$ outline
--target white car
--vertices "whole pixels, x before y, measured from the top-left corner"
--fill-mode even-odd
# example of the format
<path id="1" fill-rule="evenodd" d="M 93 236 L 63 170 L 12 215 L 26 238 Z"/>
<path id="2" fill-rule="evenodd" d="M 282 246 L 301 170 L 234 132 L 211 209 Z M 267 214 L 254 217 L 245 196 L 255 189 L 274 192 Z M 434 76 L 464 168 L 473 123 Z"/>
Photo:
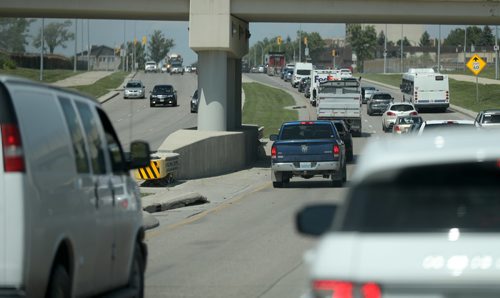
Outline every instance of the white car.
<path id="1" fill-rule="evenodd" d="M 8 76 L 0 76 L 0 123 L 1 127 L 0 156 L 0 297 L 95 297 L 114 293 L 119 297 L 123 297 L 123 290 L 132 292 L 134 297 L 143 297 L 147 249 L 143 239 L 145 233 L 142 222 L 141 197 L 136 182 L 131 178 L 128 170 L 149 165 L 149 146 L 143 142 L 131 142 L 131 160 L 126 159 L 117 135 L 106 113 L 95 100 L 76 92 Z"/>
<path id="2" fill-rule="evenodd" d="M 500 110 L 498 109 L 491 109 L 489 110 L 484 110 L 479 112 L 475 120 L 475 124 L 477 127 L 489 129 L 490 128 L 500 128 Z"/>
<path id="3" fill-rule="evenodd" d="M 351 186 L 342 204 L 321 204 L 308 206 L 299 211 L 295 221 L 299 232 L 312 236 L 322 236 L 316 246 L 304 254 L 310 288 L 304 297 L 344 297 L 439 298 L 462 297 L 487 298 L 498 297 L 500 290 L 500 202 L 500 166 L 500 135 L 466 131 L 442 135 L 429 135 L 421 137 L 396 138 L 383 138 L 369 143 L 363 152 L 351 181 Z"/>
<path id="4" fill-rule="evenodd" d="M 453 120 L 429 120 L 425 121 L 421 124 L 419 128 L 418 135 L 428 134 L 429 133 L 433 133 L 437 130 L 442 131 L 448 131 L 458 129 L 462 130 L 467 129 L 477 130 L 478 129 L 475 125 L 475 122 L 471 120 Z"/>
<path id="5" fill-rule="evenodd" d="M 392 103 L 388 108 L 382 115 L 382 128 L 384 132 L 391 131 L 397 117 L 400 116 L 417 116 L 418 113 L 413 105 L 414 104 L 402 102 Z"/>
<path id="6" fill-rule="evenodd" d="M 145 73 L 152 72 L 157 72 L 158 68 L 157 70 L 157 63 L 154 61 L 147 61 L 145 64 Z"/>

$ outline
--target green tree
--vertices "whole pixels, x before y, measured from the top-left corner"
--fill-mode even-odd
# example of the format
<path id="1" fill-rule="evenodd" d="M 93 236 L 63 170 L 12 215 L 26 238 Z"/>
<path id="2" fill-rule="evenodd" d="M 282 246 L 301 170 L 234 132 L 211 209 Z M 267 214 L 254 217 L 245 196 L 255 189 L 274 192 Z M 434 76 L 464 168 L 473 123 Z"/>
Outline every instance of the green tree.
<path id="1" fill-rule="evenodd" d="M 444 39 L 443 44 L 445 46 L 454 46 L 463 45 L 465 40 L 465 33 L 464 29 L 460 28 L 456 28 L 456 29 L 451 30 L 447 37 Z"/>
<path id="2" fill-rule="evenodd" d="M 362 72 L 364 67 L 364 61 L 368 59 L 372 59 L 375 54 L 377 39 L 377 35 L 374 26 L 365 26 L 364 28 L 359 24 L 348 24 L 347 27 L 347 40 L 351 46 L 353 51 L 356 55 L 357 59 L 357 66 L 360 72 Z"/>
<path id="3" fill-rule="evenodd" d="M 151 36 L 149 40 L 148 47 L 149 55 L 150 59 L 158 63 L 169 53 L 170 49 L 174 47 L 174 39 L 167 39 L 164 35 L 160 30 L 155 30 Z"/>
<path id="4" fill-rule="evenodd" d="M 59 46 L 66 49 L 66 42 L 75 38 L 74 33 L 68 31 L 68 28 L 72 26 L 72 20 L 68 20 L 61 23 L 51 23 L 47 24 L 44 28 L 44 40 L 45 44 L 48 48 L 50 53 L 53 54 L 55 48 Z M 33 42 L 34 47 L 41 47 L 41 32 L 39 32 Z"/>
<path id="5" fill-rule="evenodd" d="M 33 19 L 17 18 L 0 18 L 0 49 L 11 52 L 18 52 L 25 53 L 25 46 L 28 45 L 27 39 L 29 35 L 29 25 L 34 21 Z"/>
<path id="6" fill-rule="evenodd" d="M 380 32 L 377 38 L 377 45 L 382 46 L 386 43 L 386 39 L 384 31 L 380 31 Z"/>
<path id="7" fill-rule="evenodd" d="M 495 43 L 495 39 L 493 35 L 492 29 L 488 26 L 485 26 L 482 31 L 479 37 L 478 44 L 480 46 L 493 46 Z"/>
<path id="8" fill-rule="evenodd" d="M 145 62 L 146 58 L 145 51 L 145 46 L 138 42 L 134 44 L 133 42 L 128 42 L 127 45 L 127 53 L 134 53 L 135 50 L 135 59 L 138 64 L 138 68 L 140 69 L 144 69 Z M 129 59 L 129 68 L 132 69 L 133 63 L 133 59 Z"/>
<path id="9" fill-rule="evenodd" d="M 403 45 L 404 47 L 408 47 L 412 45 L 411 44 L 407 37 L 405 36 L 403 40 Z M 401 39 L 399 39 L 396 43 L 396 44 L 399 48 L 401 44 Z"/>
<path id="10" fill-rule="evenodd" d="M 422 47 L 427 47 L 431 46 L 431 41 L 429 33 L 426 30 L 422 35 L 419 42 L 419 46 Z"/>

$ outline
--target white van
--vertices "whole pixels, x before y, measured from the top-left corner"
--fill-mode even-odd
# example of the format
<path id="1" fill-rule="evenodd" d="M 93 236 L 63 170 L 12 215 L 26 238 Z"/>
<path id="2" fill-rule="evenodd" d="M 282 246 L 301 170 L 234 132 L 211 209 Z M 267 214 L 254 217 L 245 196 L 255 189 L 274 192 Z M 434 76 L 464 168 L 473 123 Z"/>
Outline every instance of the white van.
<path id="1" fill-rule="evenodd" d="M 143 296 L 147 248 L 143 241 L 142 212 L 140 197 L 135 181 L 130 177 L 129 170 L 149 164 L 149 144 L 142 142 L 132 142 L 130 158 L 127 162 L 116 133 L 106 114 L 95 100 L 78 93 L 17 78 L 0 75 L 0 125 L 1 129 L 0 156 L 0 296 L 17 297 L 78 297 L 125 291 L 130 292 L 137 297 Z"/>
<path id="2" fill-rule="evenodd" d="M 291 85 L 295 88 L 299 85 L 298 84 L 302 78 L 306 77 L 310 77 L 313 69 L 313 64 L 311 63 L 296 63 L 291 81 Z"/>
<path id="3" fill-rule="evenodd" d="M 410 68 L 407 73 L 403 74 L 400 89 L 403 94 L 403 101 L 408 101 L 414 104 L 417 109 L 426 108 L 437 108 L 444 112 L 446 111 L 450 103 L 448 75 L 437 73 L 436 74 L 432 68 Z"/>

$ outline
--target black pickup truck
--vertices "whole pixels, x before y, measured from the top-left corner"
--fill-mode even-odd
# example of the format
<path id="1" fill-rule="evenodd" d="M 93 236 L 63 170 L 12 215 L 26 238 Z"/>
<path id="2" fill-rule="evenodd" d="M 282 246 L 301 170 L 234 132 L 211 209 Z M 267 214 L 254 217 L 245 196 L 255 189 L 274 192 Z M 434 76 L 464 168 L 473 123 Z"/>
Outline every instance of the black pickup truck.
<path id="1" fill-rule="evenodd" d="M 324 178 L 331 179 L 334 186 L 342 186 L 346 180 L 346 151 L 344 142 L 341 139 L 333 123 L 327 120 L 322 121 L 301 121 L 287 122 L 283 123 L 280 129 L 279 134 L 270 136 L 271 141 L 274 141 L 271 151 L 271 166 L 273 186 L 280 187 L 289 182 L 291 177 L 298 176 L 308 179 L 321 174 Z"/>

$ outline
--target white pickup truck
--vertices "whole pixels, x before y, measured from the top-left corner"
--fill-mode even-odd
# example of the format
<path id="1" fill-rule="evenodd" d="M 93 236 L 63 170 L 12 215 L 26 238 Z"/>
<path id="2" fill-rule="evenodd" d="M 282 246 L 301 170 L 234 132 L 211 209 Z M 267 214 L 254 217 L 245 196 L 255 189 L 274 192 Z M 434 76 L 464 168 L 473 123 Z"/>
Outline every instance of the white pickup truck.
<path id="1" fill-rule="evenodd" d="M 361 112 L 361 94 L 359 81 L 353 78 L 351 78 L 333 81 L 329 81 L 321 83 L 318 89 L 317 100 L 317 120 L 344 120 L 350 129 L 353 136 L 361 136 L 362 129 Z"/>

